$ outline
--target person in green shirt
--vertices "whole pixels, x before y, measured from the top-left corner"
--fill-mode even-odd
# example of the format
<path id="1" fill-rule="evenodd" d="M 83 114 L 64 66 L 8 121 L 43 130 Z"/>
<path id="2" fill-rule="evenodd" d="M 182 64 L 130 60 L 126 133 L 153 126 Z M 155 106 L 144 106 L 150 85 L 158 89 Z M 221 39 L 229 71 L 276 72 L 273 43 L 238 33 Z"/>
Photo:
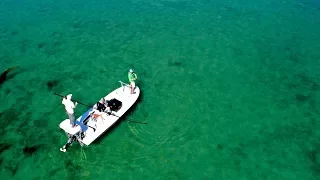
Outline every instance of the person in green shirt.
<path id="1" fill-rule="evenodd" d="M 135 84 L 135 80 L 137 79 L 137 75 L 135 73 L 131 68 L 128 73 L 128 78 L 130 83 L 131 93 L 132 94 L 134 94 Z"/>

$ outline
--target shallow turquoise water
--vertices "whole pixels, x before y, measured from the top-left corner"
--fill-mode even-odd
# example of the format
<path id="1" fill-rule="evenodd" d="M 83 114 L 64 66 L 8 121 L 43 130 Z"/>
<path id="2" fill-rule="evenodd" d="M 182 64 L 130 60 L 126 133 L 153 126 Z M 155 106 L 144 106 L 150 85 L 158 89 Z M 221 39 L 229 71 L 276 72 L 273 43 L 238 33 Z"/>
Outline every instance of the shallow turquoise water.
<path id="1" fill-rule="evenodd" d="M 320 29 L 320 3 L 314 0 L 294 1 L 194 1 L 176 0 L 88 1 L 5 1 L 0 3 L 0 70 L 15 66 L 19 66 L 0 87 L 0 122 L 4 125 L 0 132 L 0 162 L 2 179 L 197 179 L 318 179 L 320 175 L 319 87 Z M 64 154 L 58 150 L 67 141 L 64 134 L 57 125 L 66 118 L 60 98 L 52 93 L 66 94 L 72 93 L 74 98 L 87 104 L 92 104 L 120 85 L 118 80 L 127 81 L 127 70 L 134 67 L 139 78 L 137 84 L 142 90 L 140 101 L 123 120 L 91 146 L 82 148 L 76 143 Z M 23 148 L 32 146 L 38 147 L 33 154 L 24 153 Z M 79 115 L 86 111 L 86 107 L 79 105 L 75 111 Z M 125 119 L 148 122 L 147 125 L 131 123 Z M 48 87 L 49 81 L 53 87 Z"/>

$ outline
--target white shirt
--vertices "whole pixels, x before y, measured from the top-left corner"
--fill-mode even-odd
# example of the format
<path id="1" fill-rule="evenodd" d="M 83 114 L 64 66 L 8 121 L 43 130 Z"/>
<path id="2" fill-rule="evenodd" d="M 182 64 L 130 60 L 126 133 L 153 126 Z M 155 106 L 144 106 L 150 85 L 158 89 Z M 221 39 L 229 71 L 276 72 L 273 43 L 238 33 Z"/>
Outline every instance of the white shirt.
<path id="1" fill-rule="evenodd" d="M 75 105 L 71 100 L 63 98 L 62 103 L 63 105 L 64 103 L 66 111 L 70 114 L 73 114 L 74 112 Z"/>

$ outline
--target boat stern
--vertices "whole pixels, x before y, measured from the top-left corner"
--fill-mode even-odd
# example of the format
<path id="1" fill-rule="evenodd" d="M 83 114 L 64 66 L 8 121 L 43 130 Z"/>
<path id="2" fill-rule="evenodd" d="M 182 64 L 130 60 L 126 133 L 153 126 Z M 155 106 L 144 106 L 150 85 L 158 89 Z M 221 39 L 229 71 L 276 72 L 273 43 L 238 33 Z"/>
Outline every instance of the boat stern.
<path id="1" fill-rule="evenodd" d="M 66 119 L 60 123 L 59 126 L 59 127 L 67 133 L 71 135 L 74 135 L 81 131 L 81 127 L 78 125 L 77 125 L 74 127 L 72 127 L 69 119 Z"/>

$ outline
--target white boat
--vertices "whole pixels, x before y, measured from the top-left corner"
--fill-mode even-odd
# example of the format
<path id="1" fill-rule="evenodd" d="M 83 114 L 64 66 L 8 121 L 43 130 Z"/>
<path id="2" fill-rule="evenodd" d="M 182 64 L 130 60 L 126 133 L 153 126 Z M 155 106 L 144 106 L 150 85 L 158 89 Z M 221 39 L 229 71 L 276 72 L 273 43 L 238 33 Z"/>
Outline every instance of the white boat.
<path id="1" fill-rule="evenodd" d="M 129 85 L 120 81 L 121 86 L 105 96 L 104 99 L 109 100 L 108 104 L 111 108 L 112 112 L 111 114 L 106 112 L 97 110 L 94 106 L 88 109 L 88 111 L 83 114 L 77 119 L 75 121 L 76 126 L 72 127 L 69 119 L 66 119 L 60 123 L 59 127 L 64 130 L 68 137 L 68 141 L 60 150 L 64 152 L 70 146 L 73 141 L 79 142 L 81 146 L 85 145 L 88 146 L 93 142 L 113 125 L 134 105 L 138 98 L 140 94 L 140 89 L 136 86 L 133 94 L 130 93 L 131 90 Z"/>

